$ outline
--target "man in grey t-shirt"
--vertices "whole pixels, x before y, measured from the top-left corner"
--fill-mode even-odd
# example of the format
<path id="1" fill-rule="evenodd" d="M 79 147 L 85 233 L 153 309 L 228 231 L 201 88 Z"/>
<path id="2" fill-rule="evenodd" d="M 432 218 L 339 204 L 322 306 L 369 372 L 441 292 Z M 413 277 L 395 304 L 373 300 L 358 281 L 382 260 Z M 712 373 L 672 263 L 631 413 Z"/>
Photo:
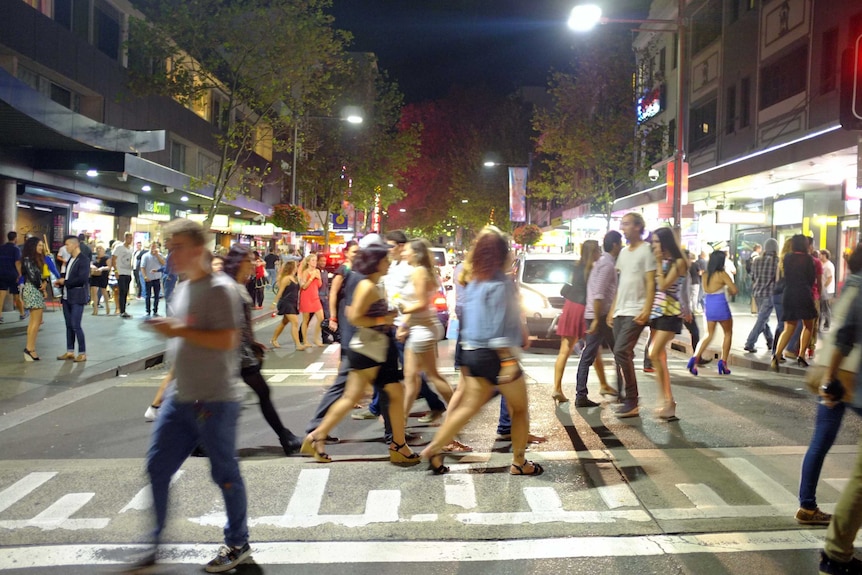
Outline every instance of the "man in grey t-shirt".
<path id="1" fill-rule="evenodd" d="M 128 318 L 132 317 L 126 311 L 126 307 L 128 299 L 133 270 L 133 264 L 132 260 L 133 256 L 132 246 L 133 236 L 129 231 L 124 234 L 124 243 L 114 246 L 112 254 L 112 265 L 116 273 L 119 289 L 119 310 L 122 318 Z"/>
<path id="2" fill-rule="evenodd" d="M 207 572 L 229 571 L 250 556 L 251 549 L 248 543 L 246 490 L 236 457 L 237 422 L 241 406 L 237 386 L 241 378 L 238 348 L 243 317 L 242 305 L 233 280 L 222 274 L 213 275 L 204 260 L 206 237 L 200 225 L 191 220 L 173 220 L 165 229 L 172 255 L 172 262 L 177 273 L 184 273 L 188 279 L 179 286 L 171 303 L 173 317 L 148 320 L 146 325 L 170 339 L 169 356 L 173 359 L 174 382 L 159 410 L 147 457 L 147 469 L 151 482 L 156 522 L 153 547 L 135 563 L 142 568 L 155 565 L 157 548 L 166 519 L 170 479 L 197 445 L 203 446 L 210 460 L 212 478 L 222 491 L 227 518 L 224 530 L 225 544 L 205 568 Z"/>

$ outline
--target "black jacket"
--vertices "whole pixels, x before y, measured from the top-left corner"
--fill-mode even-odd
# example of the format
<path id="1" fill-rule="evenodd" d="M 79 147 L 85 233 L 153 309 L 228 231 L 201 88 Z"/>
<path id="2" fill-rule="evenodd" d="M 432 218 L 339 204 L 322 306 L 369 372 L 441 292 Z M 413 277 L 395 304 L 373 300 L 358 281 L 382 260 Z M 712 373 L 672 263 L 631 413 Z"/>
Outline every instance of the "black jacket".
<path id="1" fill-rule="evenodd" d="M 64 293 L 63 298 L 72 304 L 79 304 L 83 305 L 89 303 L 89 286 L 91 261 L 82 254 L 80 254 L 74 260 L 74 264 L 63 285 Z M 73 260 L 67 263 L 67 271 L 69 265 Z"/>
<path id="2" fill-rule="evenodd" d="M 37 262 L 28 257 L 22 258 L 22 272 L 26 282 L 31 284 L 37 289 L 41 289 L 43 280 L 42 279 L 42 269 L 38 266 Z"/>

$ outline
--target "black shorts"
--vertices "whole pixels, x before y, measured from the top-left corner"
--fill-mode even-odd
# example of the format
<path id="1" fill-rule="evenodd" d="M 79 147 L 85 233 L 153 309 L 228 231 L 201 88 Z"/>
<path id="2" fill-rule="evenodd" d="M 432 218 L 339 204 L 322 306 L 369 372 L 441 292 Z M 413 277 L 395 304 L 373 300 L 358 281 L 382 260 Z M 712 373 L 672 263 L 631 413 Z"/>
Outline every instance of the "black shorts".
<path id="1" fill-rule="evenodd" d="M 8 291 L 12 294 L 15 295 L 19 294 L 19 289 L 18 282 L 17 278 L 0 278 L 0 291 Z"/>
<path id="2" fill-rule="evenodd" d="M 650 329 L 658 331 L 665 331 L 677 334 L 681 333 L 683 322 L 682 318 L 679 316 L 660 316 L 650 321 Z"/>
<path id="3" fill-rule="evenodd" d="M 490 349 L 478 349 L 474 350 L 462 350 L 460 359 L 462 364 L 466 369 L 467 375 L 487 380 L 491 385 L 497 385 L 497 381 L 501 368 L 501 360 L 496 350 Z"/>
<path id="4" fill-rule="evenodd" d="M 393 383 L 397 383 L 403 380 L 403 372 L 399 369 L 398 360 L 398 353 L 394 338 L 390 332 L 389 336 L 390 340 L 386 360 L 381 364 L 366 356 L 349 349 L 346 350 L 346 355 L 351 369 L 360 370 L 368 369 L 379 366 L 380 369 L 374 382 L 374 387 L 377 388 Z"/>

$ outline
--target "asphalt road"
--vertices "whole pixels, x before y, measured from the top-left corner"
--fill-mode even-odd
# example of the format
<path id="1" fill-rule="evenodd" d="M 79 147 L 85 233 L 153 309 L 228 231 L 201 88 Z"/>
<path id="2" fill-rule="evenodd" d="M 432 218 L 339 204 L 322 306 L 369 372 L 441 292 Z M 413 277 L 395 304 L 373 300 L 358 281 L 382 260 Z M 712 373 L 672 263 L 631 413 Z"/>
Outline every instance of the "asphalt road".
<path id="1" fill-rule="evenodd" d="M 493 400 L 459 437 L 476 452 L 450 459 L 452 474 L 434 478 L 424 468 L 400 469 L 387 464 L 380 422 L 345 419 L 335 433 L 344 441 L 326 448 L 336 461 L 325 466 L 300 457 L 285 458 L 250 394 L 241 417 L 238 445 L 249 494 L 249 514 L 255 563 L 242 566 L 236 573 L 421 573 L 431 568 L 436 573 L 633 573 L 752 574 L 815 573 L 824 530 L 800 528 L 793 519 L 800 463 L 812 431 L 815 404 L 799 377 L 735 368 L 733 374 L 719 377 L 710 365 L 696 378 L 684 372 L 682 356 L 670 359 L 680 421 L 668 424 L 651 418 L 657 392 L 652 376 L 639 372 L 643 417 L 618 421 L 606 407 L 576 410 L 571 403 L 556 407 L 550 398 L 555 349 L 547 346 L 532 350 L 523 360 L 530 384 L 531 432 L 547 436 L 548 442 L 531 448 L 528 457 L 544 464 L 547 473 L 534 479 L 508 476 L 509 444 L 495 439 L 498 400 Z M 164 371 L 160 367 L 56 393 L 49 411 L 37 402 L 14 408 L 14 425 L 0 427 L 0 571 L 29 574 L 112 573 L 144 539 L 151 521 L 143 460 L 151 426 L 142 417 Z M 218 547 L 224 515 L 220 494 L 210 480 L 207 460 L 189 459 L 174 482 L 163 573 L 197 573 Z M 284 424 L 299 434 L 337 368 L 337 347 L 297 353 L 287 346 L 268 355 L 265 373 Z M 849 415 L 823 470 L 818 495 L 822 509 L 831 510 L 849 474 L 861 428 L 859 418 Z M 411 420 L 418 451 L 435 430 Z M 440 366 L 454 384 L 449 342 L 442 342 Z M 572 398 L 577 358 L 570 359 L 565 389 Z M 274 324 L 267 320 L 258 325 L 258 338 L 268 342 Z"/>

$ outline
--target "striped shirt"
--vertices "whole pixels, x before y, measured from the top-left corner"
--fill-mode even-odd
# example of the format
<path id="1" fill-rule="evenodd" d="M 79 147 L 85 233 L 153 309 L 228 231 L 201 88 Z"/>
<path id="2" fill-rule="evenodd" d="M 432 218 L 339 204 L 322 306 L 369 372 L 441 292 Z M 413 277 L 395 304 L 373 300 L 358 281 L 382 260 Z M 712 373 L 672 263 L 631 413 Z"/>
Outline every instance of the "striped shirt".
<path id="1" fill-rule="evenodd" d="M 601 309 L 601 315 L 607 315 L 611 304 L 615 296 L 617 287 L 617 274 L 615 268 L 615 260 L 610 254 L 605 252 L 594 265 L 587 282 L 587 294 L 585 315 L 585 319 L 595 319 L 594 308 L 593 309 L 594 300 L 602 300 Z"/>

